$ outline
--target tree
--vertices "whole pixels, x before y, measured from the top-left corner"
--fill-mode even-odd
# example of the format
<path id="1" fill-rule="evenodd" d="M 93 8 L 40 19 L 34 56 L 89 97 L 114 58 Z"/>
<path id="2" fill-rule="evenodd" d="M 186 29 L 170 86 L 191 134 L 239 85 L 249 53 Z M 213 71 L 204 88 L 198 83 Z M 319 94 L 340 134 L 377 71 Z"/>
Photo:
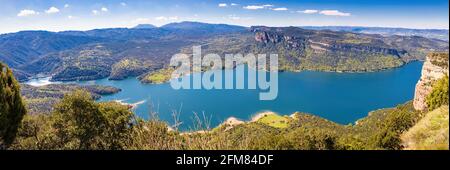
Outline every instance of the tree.
<path id="1" fill-rule="evenodd" d="M 30 114 L 26 114 L 23 119 L 20 127 L 18 131 L 17 136 L 14 143 L 9 147 L 15 150 L 19 149 L 36 150 L 41 150 L 58 149 L 55 140 L 55 136 L 54 131 L 51 127 L 51 118 L 49 114 L 36 114 L 32 115 Z"/>
<path id="2" fill-rule="evenodd" d="M 12 71 L 8 67 L 1 63 L 0 64 L 0 148 L 4 148 L 9 146 L 14 140 L 19 127 L 24 115 L 26 114 L 26 110 L 25 105 L 21 97 L 20 90 L 20 85 L 14 77 Z"/>
<path id="3" fill-rule="evenodd" d="M 81 90 L 77 90 L 75 91 L 64 96 L 64 97 L 59 103 L 55 105 L 54 112 L 52 115 L 52 126 L 55 130 L 57 141 L 57 146 L 62 149 L 79 149 L 83 150 L 92 149 L 123 149 L 125 145 L 131 130 L 132 117 L 132 113 L 127 107 L 114 102 L 104 103 L 96 103 L 88 92 Z"/>
<path id="4" fill-rule="evenodd" d="M 444 77 L 440 79 L 433 84 L 432 92 L 426 97 L 426 102 L 429 110 L 431 111 L 441 106 L 442 105 L 448 105 L 449 103 L 449 78 L 448 76 L 444 76 Z"/>
<path id="5" fill-rule="evenodd" d="M 116 102 L 106 102 L 104 103 L 100 103 L 99 106 L 100 111 L 105 119 L 104 125 L 105 129 L 102 135 L 103 146 L 109 149 L 124 149 L 128 143 L 127 140 L 130 139 L 132 130 L 133 122 L 131 121 L 133 117 L 133 113 L 128 109 L 128 106 L 122 105 Z"/>
<path id="6" fill-rule="evenodd" d="M 60 147 L 66 149 L 90 149 L 97 148 L 99 144 L 98 137 L 103 133 L 105 119 L 101 114 L 98 105 L 93 100 L 91 96 L 87 91 L 78 90 L 65 96 L 59 103 L 55 105 L 53 116 L 53 128 L 55 128 Z"/>
<path id="7" fill-rule="evenodd" d="M 407 106 L 399 106 L 389 113 L 384 121 L 380 122 L 379 129 L 376 133 L 371 139 L 371 144 L 375 146 L 375 148 L 380 149 L 399 150 L 403 148 L 400 137 L 401 134 L 413 126 L 417 121 L 419 117 L 419 113 L 415 111 Z"/>
<path id="8" fill-rule="evenodd" d="M 290 149 L 299 150 L 333 150 L 338 148 L 336 140 L 337 140 L 336 135 L 332 132 L 328 130 L 320 129 L 309 129 L 302 127 L 293 130 L 284 135 L 282 139 L 279 142 L 279 148 L 284 149 L 292 150 Z"/>

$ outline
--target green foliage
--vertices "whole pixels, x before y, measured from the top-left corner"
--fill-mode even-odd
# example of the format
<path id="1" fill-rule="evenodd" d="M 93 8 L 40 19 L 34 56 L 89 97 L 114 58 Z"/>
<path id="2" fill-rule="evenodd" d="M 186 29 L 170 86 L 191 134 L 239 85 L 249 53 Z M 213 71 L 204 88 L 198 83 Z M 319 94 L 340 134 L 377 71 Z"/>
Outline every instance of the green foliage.
<path id="1" fill-rule="evenodd" d="M 99 108 L 100 112 L 105 119 L 105 122 L 103 122 L 105 128 L 101 136 L 103 144 L 103 146 L 109 149 L 121 149 L 125 148 L 127 144 L 127 140 L 129 139 L 130 135 L 131 128 L 133 124 L 132 123 L 133 113 L 129 110 L 128 106 L 125 106 L 115 102 L 109 102 L 105 103 L 99 103 Z"/>
<path id="2" fill-rule="evenodd" d="M 117 149 L 172 150 L 176 149 L 187 150 L 245 149 L 260 150 L 285 150 L 290 149 L 313 150 L 353 150 L 376 149 L 402 149 L 401 140 L 399 136 L 413 125 L 419 117 L 419 113 L 414 111 L 410 103 L 394 108 L 379 110 L 360 121 L 355 125 L 340 125 L 315 116 L 296 112 L 296 116 L 286 117 L 289 127 L 285 128 L 274 127 L 269 124 L 257 121 L 236 125 L 230 129 L 218 127 L 211 131 L 186 132 L 182 133 L 171 130 L 165 122 L 154 120 L 134 120 L 131 113 L 126 107 L 113 102 L 107 103 L 95 103 L 86 92 L 78 91 L 66 96 L 55 108 L 55 112 L 51 115 L 35 115 L 25 117 L 24 122 L 19 131 L 17 140 L 12 147 L 16 149 Z"/>
<path id="3" fill-rule="evenodd" d="M 133 126 L 131 133 L 131 139 L 128 144 L 127 149 L 131 149 L 157 150 L 180 149 L 180 143 L 178 142 L 179 136 L 176 134 L 168 131 L 167 123 L 155 120 L 151 120 L 147 121 L 139 120 L 135 126 Z"/>
<path id="4" fill-rule="evenodd" d="M 381 149 L 385 149 L 398 150 L 403 148 L 400 137 L 401 134 L 410 128 L 416 123 L 420 116 L 419 112 L 413 111 L 408 107 L 406 106 L 398 106 L 397 108 L 387 115 L 387 117 L 382 121 L 378 123 L 379 131 L 375 133 L 375 134 L 371 139 L 371 144 L 376 148 Z"/>
<path id="5" fill-rule="evenodd" d="M 174 70 L 174 69 L 170 67 L 168 68 L 164 68 L 150 73 L 144 76 L 141 80 L 141 82 L 145 83 L 149 83 L 158 84 L 165 83 L 169 81 L 171 79 L 172 73 Z"/>
<path id="6" fill-rule="evenodd" d="M 278 141 L 280 138 L 280 131 L 276 128 L 260 123 L 249 123 L 251 124 L 246 124 L 238 126 L 230 130 L 225 132 L 221 131 L 214 134 L 220 137 L 222 136 L 221 140 L 213 140 L 215 145 L 221 145 L 224 141 L 225 138 L 230 143 L 226 143 L 226 146 L 231 149 L 240 149 L 263 150 L 270 150 L 279 149 L 278 145 Z"/>
<path id="7" fill-rule="evenodd" d="M 144 73 L 150 69 L 151 65 L 145 62 L 140 61 L 136 59 L 123 59 L 113 65 L 111 69 L 111 73 L 109 79 L 116 80 L 124 79 L 130 76 L 138 76 Z"/>
<path id="8" fill-rule="evenodd" d="M 426 103 L 430 111 L 435 109 L 443 105 L 448 105 L 449 103 L 449 78 L 448 76 L 444 76 L 444 77 L 440 79 L 433 84 L 431 93 L 426 97 Z"/>
<path id="9" fill-rule="evenodd" d="M 275 114 L 269 114 L 264 116 L 259 119 L 258 118 L 258 122 L 271 126 L 277 128 L 287 128 L 289 125 L 289 119 L 284 116 L 282 116 Z"/>
<path id="10" fill-rule="evenodd" d="M 53 108 L 52 108 L 57 102 L 63 98 L 65 94 L 72 92 L 78 89 L 82 89 L 90 92 L 91 96 L 95 99 L 101 98 L 101 95 L 113 94 L 119 92 L 121 89 L 109 86 L 91 85 L 62 84 L 52 84 L 44 86 L 36 87 L 24 84 L 22 84 L 21 93 L 24 98 L 27 105 L 28 113 L 33 114 L 48 114 L 52 112 Z"/>
<path id="11" fill-rule="evenodd" d="M 23 117 L 26 113 L 26 109 L 21 97 L 20 92 L 20 86 L 14 77 L 12 71 L 7 67 L 0 62 L 0 148 L 4 147 L 8 147 L 14 140 L 16 136 L 17 131 L 19 127 Z"/>
<path id="12" fill-rule="evenodd" d="M 315 129 L 299 128 L 285 134 L 281 140 L 279 141 L 279 145 L 281 149 L 296 150 L 328 150 L 339 149 L 336 142 L 337 138 L 333 132 L 328 131 L 321 129 Z"/>
<path id="13" fill-rule="evenodd" d="M 61 148 L 68 149 L 97 149 L 101 144 L 98 138 L 100 137 L 103 132 L 105 119 L 101 114 L 98 106 L 91 98 L 90 94 L 84 91 L 75 91 L 74 93 L 66 95 L 54 108 L 55 111 L 52 116 L 53 120 L 52 126 L 56 131 L 56 135 Z"/>
<path id="14" fill-rule="evenodd" d="M 64 149 L 120 149 L 124 147 L 124 144 L 128 137 L 128 133 L 131 123 L 132 114 L 125 105 L 123 106 L 116 103 L 95 103 L 87 92 L 78 90 L 65 96 L 60 103 L 57 104 L 52 115 L 52 126 L 55 130 L 56 141 L 57 147 Z"/>
<path id="15" fill-rule="evenodd" d="M 42 114 L 33 115 L 27 114 L 24 118 L 22 124 L 19 129 L 16 140 L 10 148 L 17 149 L 25 149 L 42 150 L 59 149 L 56 143 L 56 139 L 55 132 L 51 125 L 52 125 L 51 119 L 50 115 Z"/>
<path id="16" fill-rule="evenodd" d="M 362 71 L 373 71 L 385 69 L 398 67 L 404 64 L 401 60 L 401 59 L 394 56 L 385 55 L 376 56 L 378 55 L 371 55 L 367 54 L 369 55 L 365 55 L 365 57 L 363 60 L 350 58 L 351 59 L 344 59 L 340 60 L 336 69 L 338 71 L 351 71 L 355 72 Z"/>
<path id="17" fill-rule="evenodd" d="M 339 148 L 337 149 L 346 150 L 362 150 L 373 149 L 358 135 L 351 134 L 349 135 L 343 135 L 339 138 L 337 139 L 336 144 Z"/>

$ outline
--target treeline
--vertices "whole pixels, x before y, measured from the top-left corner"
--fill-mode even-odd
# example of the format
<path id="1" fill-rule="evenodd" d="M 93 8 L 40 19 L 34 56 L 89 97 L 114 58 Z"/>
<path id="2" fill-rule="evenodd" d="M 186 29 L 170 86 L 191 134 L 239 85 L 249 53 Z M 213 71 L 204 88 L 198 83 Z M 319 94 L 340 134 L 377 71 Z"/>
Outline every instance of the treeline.
<path id="1" fill-rule="evenodd" d="M 21 88 L 21 93 L 22 97 L 26 103 L 26 107 L 29 114 L 51 113 L 55 104 L 64 97 L 64 95 L 77 89 L 82 89 L 88 91 L 94 99 L 99 99 L 103 95 L 113 94 L 122 90 L 111 86 L 89 85 L 65 84 L 51 84 L 44 86 L 36 87 L 22 83 Z"/>
<path id="2" fill-rule="evenodd" d="M 96 103 L 87 92 L 79 90 L 65 96 L 59 103 L 55 105 L 54 110 L 51 114 L 26 115 L 18 129 L 17 137 L 8 149 L 71 149 L 96 150 L 111 149 L 154 150 L 193 149 L 197 150 L 226 149 L 286 150 L 290 149 L 313 150 L 353 150 L 376 149 L 402 149 L 400 134 L 412 127 L 419 117 L 419 113 L 411 110 L 411 104 L 402 105 L 396 108 L 380 111 L 369 117 L 359 125 L 340 125 L 315 116 L 298 113 L 295 119 L 291 119 L 287 128 L 276 128 L 260 122 L 245 123 L 229 129 L 223 126 L 212 129 L 203 129 L 198 121 L 199 130 L 210 130 L 187 133 L 171 130 L 167 123 L 156 119 L 144 120 L 137 118 L 127 107 L 114 102 Z"/>

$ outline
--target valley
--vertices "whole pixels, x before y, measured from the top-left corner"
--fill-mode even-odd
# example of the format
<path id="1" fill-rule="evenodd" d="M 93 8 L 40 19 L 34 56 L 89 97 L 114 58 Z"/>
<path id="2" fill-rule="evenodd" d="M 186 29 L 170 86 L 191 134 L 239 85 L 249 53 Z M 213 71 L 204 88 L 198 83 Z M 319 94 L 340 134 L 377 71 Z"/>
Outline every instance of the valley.
<path id="1" fill-rule="evenodd" d="M 136 76 L 142 77 L 162 69 L 167 69 L 170 57 L 177 53 L 192 54 L 191 50 L 193 45 L 201 45 L 204 53 L 216 53 L 220 55 L 231 53 L 254 53 L 279 54 L 280 70 L 291 71 L 312 70 L 342 72 L 362 72 L 375 71 L 398 67 L 415 60 L 423 60 L 428 52 L 439 51 L 448 51 L 448 41 L 414 36 L 387 36 L 337 31 L 321 30 L 311 30 L 294 27 L 267 27 L 261 26 L 245 27 L 222 24 L 213 24 L 194 22 L 181 22 L 168 24 L 160 27 L 150 27 L 98 29 L 87 31 L 65 31 L 61 32 L 29 31 L 0 35 L 0 61 L 4 62 L 12 68 L 16 77 L 21 81 L 25 81 L 37 75 L 44 75 L 51 76 L 53 81 L 93 80 L 107 78 L 118 80 Z M 149 81 L 142 79 L 143 83 Z"/>

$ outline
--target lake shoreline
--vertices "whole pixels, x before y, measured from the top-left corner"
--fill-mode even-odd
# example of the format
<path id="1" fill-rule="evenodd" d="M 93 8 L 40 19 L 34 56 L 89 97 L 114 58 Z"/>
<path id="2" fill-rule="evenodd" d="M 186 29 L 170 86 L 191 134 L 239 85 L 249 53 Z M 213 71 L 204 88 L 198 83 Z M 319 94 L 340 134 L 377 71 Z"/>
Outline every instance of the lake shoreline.
<path id="1" fill-rule="evenodd" d="M 418 59 L 414 60 L 408 61 L 401 65 L 394 67 L 375 69 L 377 70 L 356 71 L 350 71 L 328 70 L 309 69 L 301 70 L 280 70 L 277 72 L 281 73 L 285 72 L 287 73 L 292 72 L 290 73 L 310 72 L 314 72 L 335 73 L 347 73 L 356 74 L 373 73 L 387 71 L 404 67 L 409 64 L 416 62 L 424 62 L 423 60 L 419 60 Z M 52 80 L 52 76 L 51 75 L 47 75 L 37 74 L 39 75 L 28 77 L 23 81 L 19 81 L 19 83 L 25 83 L 30 81 L 34 79 L 40 79 L 44 78 L 45 79 L 49 78 L 50 83 L 51 82 L 59 82 L 64 83 L 68 82 L 89 81 L 93 81 L 97 80 L 108 79 L 112 81 L 119 81 L 124 80 L 130 78 L 134 78 L 140 80 L 142 84 L 162 84 L 167 83 L 170 81 L 153 83 L 149 82 L 142 82 L 141 79 L 143 75 L 135 76 L 127 76 L 126 78 L 120 79 L 109 79 L 109 77 L 105 77 L 94 79 L 72 80 Z M 237 67 L 235 67 L 231 69 L 222 68 L 221 70 L 233 70 Z M 201 71 L 201 73 L 208 71 L 215 71 L 213 70 L 208 70 L 204 71 Z M 187 76 L 193 74 L 193 73 L 189 74 L 184 76 Z M 198 72 L 193 72 L 196 73 Z"/>
<path id="2" fill-rule="evenodd" d="M 212 125 L 216 126 L 233 117 L 237 120 L 251 120 L 255 114 L 265 110 L 269 110 L 284 115 L 288 115 L 298 111 L 309 113 L 328 120 L 344 125 L 350 123 L 354 124 L 358 120 L 367 116 L 369 112 L 373 110 L 392 107 L 398 104 L 411 100 L 413 95 L 413 89 L 420 74 L 421 62 L 411 62 L 401 67 L 375 72 L 367 72 L 363 74 L 314 71 L 290 72 L 285 72 L 279 75 L 280 96 L 276 100 L 268 102 L 261 102 L 254 98 L 254 92 L 250 90 L 211 90 L 212 92 L 205 90 L 173 90 L 168 83 L 162 84 L 143 84 L 135 78 L 131 77 L 124 80 L 112 80 L 104 79 L 89 81 L 71 81 L 62 83 L 75 83 L 81 85 L 89 85 L 94 84 L 117 87 L 124 90 L 116 94 L 103 96 L 99 101 L 115 101 L 131 99 L 125 103 L 136 103 L 140 101 L 148 101 L 144 104 L 134 107 L 136 115 L 144 118 L 148 117 L 148 108 L 157 109 L 163 119 L 170 120 L 169 112 L 183 104 L 183 116 L 184 126 L 190 126 L 191 114 L 193 110 L 198 113 L 205 112 L 212 115 Z M 374 90 L 373 88 L 382 90 L 367 94 L 361 95 Z M 241 101 L 249 102 L 244 108 Z M 236 100 L 235 95 L 242 96 Z M 323 102 L 327 107 L 319 105 Z"/>

